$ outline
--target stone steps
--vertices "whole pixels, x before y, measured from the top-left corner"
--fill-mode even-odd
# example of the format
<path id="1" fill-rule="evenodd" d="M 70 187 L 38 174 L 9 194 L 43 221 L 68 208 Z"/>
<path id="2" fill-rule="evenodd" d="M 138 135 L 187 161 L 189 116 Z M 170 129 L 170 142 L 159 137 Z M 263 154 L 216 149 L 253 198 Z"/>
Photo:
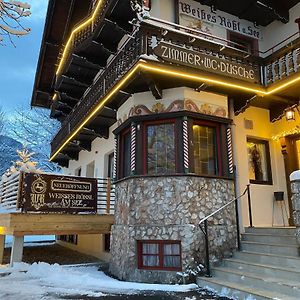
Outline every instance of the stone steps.
<path id="1" fill-rule="evenodd" d="M 285 243 L 287 245 L 297 245 L 297 242 L 294 236 L 292 235 L 281 235 L 263 234 L 246 233 L 242 235 L 242 240 L 245 241 L 252 242 L 277 244 L 281 243 Z"/>
<path id="2" fill-rule="evenodd" d="M 290 268 L 298 268 L 300 271 L 300 258 L 273 254 L 263 253 L 244 251 L 239 251 L 234 253 L 234 258 L 245 261 L 257 263 L 262 264 L 272 265 L 274 266 Z"/>
<path id="3" fill-rule="evenodd" d="M 201 277 L 197 277 L 197 285 L 205 289 L 210 290 L 222 296 L 228 297 L 233 299 L 244 300 L 268 300 L 272 299 L 281 300 L 299 300 L 299 297 L 288 296 L 284 294 L 276 292 L 272 292 L 261 289 L 249 287 L 248 285 L 233 282 L 229 282 L 225 280 L 215 277 L 209 278 Z"/>
<path id="4" fill-rule="evenodd" d="M 261 243 L 257 242 L 253 242 L 243 241 L 242 244 L 242 250 L 249 251 L 274 254 L 290 256 L 294 257 L 298 257 L 299 255 L 299 249 L 297 245 L 276 244 Z"/>
<path id="5" fill-rule="evenodd" d="M 224 259 L 221 266 L 212 268 L 213 278 L 199 277 L 197 281 L 199 286 L 211 288 L 220 293 L 238 299 L 300 299 L 300 259 L 298 247 L 296 240 L 294 228 L 246 228 L 245 234 L 242 234 L 242 240 L 241 245 L 243 250 L 236 252 L 232 258 Z"/>
<path id="6" fill-rule="evenodd" d="M 245 229 L 245 233 L 263 234 L 280 235 L 288 235 L 295 236 L 295 227 L 246 227 Z"/>

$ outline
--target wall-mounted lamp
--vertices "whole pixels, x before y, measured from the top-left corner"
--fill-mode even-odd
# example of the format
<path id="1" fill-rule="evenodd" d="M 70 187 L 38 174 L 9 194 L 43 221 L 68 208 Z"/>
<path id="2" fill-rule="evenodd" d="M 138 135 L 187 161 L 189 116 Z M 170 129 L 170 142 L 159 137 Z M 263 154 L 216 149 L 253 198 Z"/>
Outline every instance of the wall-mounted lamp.
<path id="1" fill-rule="evenodd" d="M 295 112 L 293 108 L 288 108 L 287 110 L 286 108 L 285 114 L 286 120 L 289 121 L 294 121 L 295 119 Z"/>

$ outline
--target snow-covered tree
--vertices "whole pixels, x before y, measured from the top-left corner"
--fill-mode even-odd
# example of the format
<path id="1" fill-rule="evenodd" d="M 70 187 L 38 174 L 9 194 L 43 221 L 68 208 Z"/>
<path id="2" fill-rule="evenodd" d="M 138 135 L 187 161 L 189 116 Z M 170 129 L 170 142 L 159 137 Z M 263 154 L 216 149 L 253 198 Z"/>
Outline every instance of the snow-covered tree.
<path id="1" fill-rule="evenodd" d="M 14 46 L 13 37 L 14 36 L 18 37 L 26 35 L 30 32 L 30 28 L 25 28 L 22 24 L 22 20 L 27 17 L 31 15 L 31 6 L 27 3 L 19 1 L 10 0 L 6 1 L 4 0 L 0 0 L 0 45 L 4 45 L 4 42 L 7 38 Z"/>
<path id="2" fill-rule="evenodd" d="M 27 146 L 29 150 L 35 152 L 35 158 L 38 162 L 41 169 L 45 171 L 52 172 L 58 172 L 60 169 L 57 164 L 51 163 L 49 162 L 50 150 L 50 143 L 53 137 L 58 130 L 60 124 L 55 120 L 49 118 L 49 111 L 42 109 L 38 108 L 32 109 L 28 109 L 23 107 L 19 107 L 16 111 L 10 126 L 10 130 L 9 131 L 11 136 L 22 143 L 22 144 Z"/>

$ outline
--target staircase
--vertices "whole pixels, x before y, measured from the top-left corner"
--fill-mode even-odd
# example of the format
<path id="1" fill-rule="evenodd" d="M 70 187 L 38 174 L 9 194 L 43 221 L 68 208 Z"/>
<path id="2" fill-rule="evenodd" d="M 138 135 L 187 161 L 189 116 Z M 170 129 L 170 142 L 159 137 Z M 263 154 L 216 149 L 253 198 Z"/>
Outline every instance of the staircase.
<path id="1" fill-rule="evenodd" d="M 232 258 L 224 259 L 221 266 L 212 268 L 213 277 L 197 277 L 197 284 L 201 287 L 214 290 L 219 294 L 235 299 L 255 299 L 300 300 L 300 259 L 299 248 L 295 236 L 295 229 L 291 228 L 246 228 L 245 232 L 242 236 L 242 251 L 235 252 Z"/>

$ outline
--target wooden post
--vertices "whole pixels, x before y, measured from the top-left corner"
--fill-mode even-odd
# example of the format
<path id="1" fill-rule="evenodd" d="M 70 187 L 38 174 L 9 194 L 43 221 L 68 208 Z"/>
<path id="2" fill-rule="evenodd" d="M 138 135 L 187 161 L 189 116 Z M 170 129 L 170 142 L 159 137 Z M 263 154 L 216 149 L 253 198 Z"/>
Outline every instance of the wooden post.
<path id="1" fill-rule="evenodd" d="M 13 267 L 13 264 L 16 262 L 22 262 L 23 255 L 24 237 L 25 236 L 13 236 L 13 242 L 11 251 L 10 266 Z"/>
<path id="2" fill-rule="evenodd" d="M 106 201 L 106 213 L 109 214 L 110 214 L 110 204 L 111 188 L 111 180 L 109 177 L 107 180 L 107 186 Z"/>
<path id="3" fill-rule="evenodd" d="M 5 241 L 5 235 L 0 235 L 0 264 L 3 264 L 4 253 Z"/>

